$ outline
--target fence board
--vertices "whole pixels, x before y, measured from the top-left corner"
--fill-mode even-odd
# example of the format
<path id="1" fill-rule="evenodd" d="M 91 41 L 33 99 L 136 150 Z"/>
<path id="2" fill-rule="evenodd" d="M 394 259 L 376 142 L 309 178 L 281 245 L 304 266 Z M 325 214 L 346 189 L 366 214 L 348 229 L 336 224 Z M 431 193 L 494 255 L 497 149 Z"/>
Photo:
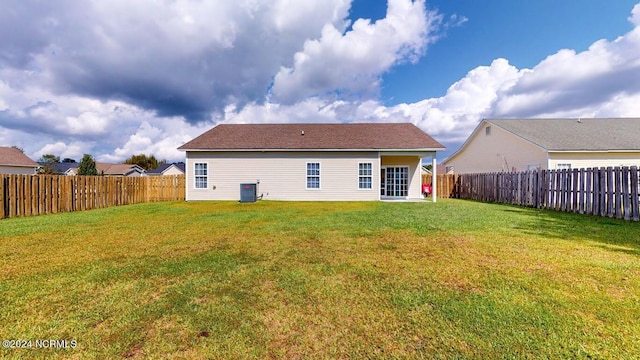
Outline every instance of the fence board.
<path id="1" fill-rule="evenodd" d="M 592 183 L 593 173 L 591 168 L 587 168 L 585 174 L 585 206 L 584 213 L 587 214 L 592 214 L 593 202 L 593 196 Z"/>
<path id="2" fill-rule="evenodd" d="M 631 218 L 635 221 L 640 221 L 640 212 L 638 186 L 639 186 L 638 175 L 639 175 L 637 167 L 634 166 L 630 168 L 631 199 L 631 209 L 632 213 Z"/>
<path id="3" fill-rule="evenodd" d="M 25 175 L 0 174 L 0 219 L 10 217 L 27 216 L 94 209 L 113 206 L 155 201 L 185 200 L 185 175 L 171 176 L 147 177 L 130 178 L 94 176 Z M 452 196 L 453 192 L 447 193 Z"/>
<path id="4" fill-rule="evenodd" d="M 617 167 L 562 170 L 545 170 L 533 172 L 509 173 L 463 174 L 454 178 L 457 189 L 454 197 L 491 202 L 495 202 L 577 213 L 639 221 L 640 217 L 640 175 L 638 167 Z"/>
<path id="5" fill-rule="evenodd" d="M 625 167 L 622 170 L 622 191 L 623 199 L 622 206 L 623 204 L 622 214 L 625 220 L 630 220 L 631 216 L 630 212 L 630 195 L 631 197 L 629 186 L 629 168 Z"/>
<path id="6" fill-rule="evenodd" d="M 17 176 L 15 175 L 10 175 L 9 178 L 9 188 L 8 195 L 9 205 L 9 209 L 8 216 L 11 217 L 16 217 L 17 215 L 16 204 L 17 200 L 16 187 L 16 182 Z"/>
<path id="7" fill-rule="evenodd" d="M 0 219 L 4 218 L 7 211 L 5 198 L 6 200 L 6 185 L 5 187 L 6 179 L 4 178 L 0 178 Z"/>
<path id="8" fill-rule="evenodd" d="M 461 186 L 458 181 L 459 175 L 449 174 L 437 174 L 436 189 L 436 193 L 439 198 L 452 198 L 457 196 L 457 193 L 461 191 Z M 184 187 L 184 176 L 179 177 L 159 176 L 157 178 L 159 182 L 157 188 L 160 189 L 164 189 L 165 194 L 158 192 L 149 194 L 151 197 L 170 198 L 174 198 L 176 199 L 183 195 L 175 190 Z M 422 174 L 422 184 L 432 184 L 432 174 Z"/>

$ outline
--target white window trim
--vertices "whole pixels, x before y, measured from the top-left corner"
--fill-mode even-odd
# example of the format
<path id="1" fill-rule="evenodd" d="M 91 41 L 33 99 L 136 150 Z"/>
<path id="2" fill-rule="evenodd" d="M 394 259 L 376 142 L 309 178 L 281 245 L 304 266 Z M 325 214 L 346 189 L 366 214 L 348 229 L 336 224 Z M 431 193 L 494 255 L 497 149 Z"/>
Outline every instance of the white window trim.
<path id="1" fill-rule="evenodd" d="M 306 162 L 305 169 L 305 189 L 308 190 L 312 190 L 314 191 L 321 190 L 321 186 L 322 182 L 321 178 L 322 174 L 322 167 L 321 162 L 317 161 L 308 161 L 310 162 Z M 318 164 L 318 187 L 316 188 L 309 188 L 308 185 L 308 181 L 310 176 L 312 177 L 316 177 L 316 175 L 308 175 L 308 168 L 309 164 Z"/>
<path id="2" fill-rule="evenodd" d="M 362 191 L 370 191 L 374 190 L 373 174 L 374 172 L 373 162 L 358 162 L 357 177 L 357 190 Z M 371 168 L 371 174 L 368 176 L 361 176 L 364 177 L 369 177 L 371 180 L 370 185 L 371 183 L 371 188 L 361 188 L 360 185 L 360 176 L 361 178 L 360 171 L 360 165 L 362 165 L 363 164 L 369 164 Z"/>
<path id="3" fill-rule="evenodd" d="M 196 190 L 204 190 L 208 189 L 208 181 L 209 177 L 208 164 L 207 162 L 194 162 L 194 169 L 193 188 Z M 197 175 L 196 170 L 196 166 L 200 164 L 204 164 L 205 166 L 205 175 Z M 205 186 L 203 187 L 197 187 L 197 179 L 200 177 L 204 177 L 205 181 Z"/>
<path id="4" fill-rule="evenodd" d="M 412 167 L 409 165 L 398 164 L 400 165 L 381 165 L 381 169 L 385 169 L 385 173 L 386 172 L 386 168 L 392 167 L 396 168 L 400 167 L 407 168 L 407 196 L 388 196 L 390 195 L 381 196 L 381 199 L 408 199 L 410 198 L 411 190 L 411 171 Z"/>

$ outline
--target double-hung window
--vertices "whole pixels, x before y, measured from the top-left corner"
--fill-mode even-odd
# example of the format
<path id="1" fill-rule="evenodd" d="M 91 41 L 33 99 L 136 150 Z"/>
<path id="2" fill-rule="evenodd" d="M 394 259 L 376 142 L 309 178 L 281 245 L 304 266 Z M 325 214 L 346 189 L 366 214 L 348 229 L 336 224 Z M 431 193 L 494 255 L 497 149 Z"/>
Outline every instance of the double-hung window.
<path id="1" fill-rule="evenodd" d="M 372 189 L 372 163 L 358 163 L 359 170 L 358 168 L 359 175 L 358 182 L 358 189 Z"/>
<path id="2" fill-rule="evenodd" d="M 320 189 L 320 163 L 315 162 L 313 163 L 306 163 L 306 189 Z"/>
<path id="3" fill-rule="evenodd" d="M 194 173 L 195 189 L 208 189 L 208 163 L 194 163 Z"/>

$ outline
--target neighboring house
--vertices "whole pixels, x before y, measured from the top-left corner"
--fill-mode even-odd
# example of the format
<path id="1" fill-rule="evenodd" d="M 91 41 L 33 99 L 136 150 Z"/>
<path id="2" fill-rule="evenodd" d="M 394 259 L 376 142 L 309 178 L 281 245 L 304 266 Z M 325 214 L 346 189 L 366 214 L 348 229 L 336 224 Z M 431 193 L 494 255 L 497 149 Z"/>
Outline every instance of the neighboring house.
<path id="1" fill-rule="evenodd" d="M 147 175 L 152 176 L 181 175 L 185 175 L 185 162 L 176 162 L 178 163 L 165 164 L 147 172 Z"/>
<path id="2" fill-rule="evenodd" d="M 96 162 L 96 168 L 99 175 L 112 176 L 146 176 L 146 172 L 143 168 L 138 165 L 134 164 L 115 164 Z"/>
<path id="3" fill-rule="evenodd" d="M 146 176 L 146 171 L 138 165 L 124 164 L 116 164 L 96 162 L 96 168 L 98 172 L 98 175 L 111 176 Z M 78 174 L 80 163 L 53 163 L 51 165 L 53 170 L 53 174 L 58 175 L 64 175 L 73 176 Z"/>
<path id="4" fill-rule="evenodd" d="M 180 147 L 186 154 L 186 200 L 240 200 L 240 184 L 247 183 L 258 183 L 258 195 L 265 199 L 282 200 L 352 200 L 421 199 L 421 161 L 423 157 L 432 157 L 435 165 L 435 152 L 445 149 L 442 145 L 414 125 L 409 123 L 375 124 L 360 123 L 356 124 L 227 124 L 219 125 Z"/>
<path id="5" fill-rule="evenodd" d="M 615 166 L 640 166 L 640 118 L 565 119 L 485 119 L 480 123 L 461 147 L 443 162 L 447 169 L 451 169 L 456 173 L 474 173 L 524 171 L 538 169 L 547 170 Z"/>
<path id="6" fill-rule="evenodd" d="M 50 164 L 53 174 L 58 175 L 63 175 L 72 176 L 77 175 L 79 164 L 80 163 L 74 163 L 68 162 L 70 163 L 54 163 Z"/>
<path id="7" fill-rule="evenodd" d="M 36 174 L 37 168 L 39 167 L 38 163 L 34 161 L 21 152 L 19 149 L 11 147 L 0 147 L 0 174 Z"/>
<path id="8" fill-rule="evenodd" d="M 453 173 L 452 169 L 447 169 L 445 165 L 443 164 L 437 164 L 436 171 L 437 169 L 437 174 L 453 174 Z M 430 169 L 426 166 L 422 165 L 422 173 L 424 174 L 431 175 L 432 173 Z"/>

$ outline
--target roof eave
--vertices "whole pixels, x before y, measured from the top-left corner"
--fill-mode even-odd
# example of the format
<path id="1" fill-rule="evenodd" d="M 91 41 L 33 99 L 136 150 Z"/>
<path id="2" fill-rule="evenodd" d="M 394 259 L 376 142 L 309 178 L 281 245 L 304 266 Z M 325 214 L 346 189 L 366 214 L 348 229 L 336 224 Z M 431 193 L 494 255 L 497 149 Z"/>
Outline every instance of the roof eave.
<path id="1" fill-rule="evenodd" d="M 636 152 L 640 152 L 640 149 L 600 149 L 596 150 L 582 149 L 549 149 L 548 152 L 561 153 L 565 153 L 569 152 L 574 153 L 622 153 Z"/>
<path id="2" fill-rule="evenodd" d="M 37 164 L 33 165 L 15 164 L 0 164 L 0 166 L 15 167 L 35 168 L 39 167 L 40 165 Z"/>
<path id="3" fill-rule="evenodd" d="M 299 148 L 293 149 L 285 148 L 263 149 L 265 148 L 243 149 L 215 149 L 199 148 L 177 149 L 181 151 L 206 152 L 367 152 L 392 151 L 417 152 L 415 151 L 424 152 L 442 151 L 446 147 L 440 147 L 438 148 L 355 148 L 337 149 Z"/>

